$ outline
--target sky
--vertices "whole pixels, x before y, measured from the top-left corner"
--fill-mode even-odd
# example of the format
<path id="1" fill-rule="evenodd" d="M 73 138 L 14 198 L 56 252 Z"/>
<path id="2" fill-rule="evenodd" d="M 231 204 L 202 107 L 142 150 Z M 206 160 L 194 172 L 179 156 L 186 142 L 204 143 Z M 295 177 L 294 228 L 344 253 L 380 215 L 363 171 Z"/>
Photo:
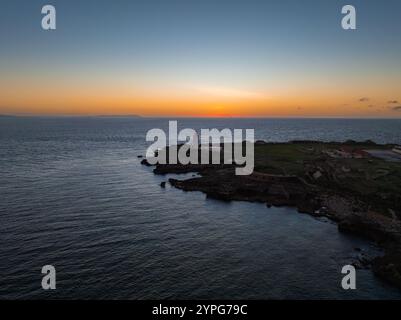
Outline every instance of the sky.
<path id="1" fill-rule="evenodd" d="M 0 114 L 75 115 L 124 115 L 133 114 L 145 116 L 258 117 L 401 117 L 401 0 L 296 0 L 264 1 L 248 0 L 182 0 L 125 1 L 121 0 L 0 0 Z M 56 8 L 57 30 L 46 31 L 41 28 L 41 7 L 50 3 Z M 355 5 L 357 16 L 357 30 L 343 30 L 341 8 L 347 4 Z"/>

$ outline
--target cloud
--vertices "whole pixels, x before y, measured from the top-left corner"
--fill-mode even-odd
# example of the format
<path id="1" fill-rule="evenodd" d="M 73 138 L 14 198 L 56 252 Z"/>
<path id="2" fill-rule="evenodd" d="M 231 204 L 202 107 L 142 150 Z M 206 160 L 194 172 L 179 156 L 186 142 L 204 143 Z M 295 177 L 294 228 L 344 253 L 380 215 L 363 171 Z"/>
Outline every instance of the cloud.
<path id="1" fill-rule="evenodd" d="M 363 97 L 358 100 L 361 102 L 366 102 L 370 100 L 368 97 Z"/>
<path id="2" fill-rule="evenodd" d="M 396 104 L 400 103 L 396 100 L 392 100 L 388 101 L 388 104 Z"/>
<path id="3" fill-rule="evenodd" d="M 394 111 L 401 111 L 401 106 L 394 106 L 396 107 L 392 107 L 390 108 Z"/>

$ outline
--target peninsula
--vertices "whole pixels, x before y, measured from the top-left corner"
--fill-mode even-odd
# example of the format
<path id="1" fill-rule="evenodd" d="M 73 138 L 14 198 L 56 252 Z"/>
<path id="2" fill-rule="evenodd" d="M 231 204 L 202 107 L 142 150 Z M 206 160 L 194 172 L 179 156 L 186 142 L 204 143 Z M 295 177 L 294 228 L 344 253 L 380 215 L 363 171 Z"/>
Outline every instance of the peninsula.
<path id="1" fill-rule="evenodd" d="M 235 176 L 235 165 L 189 164 L 155 164 L 154 174 L 182 173 L 197 172 L 198 176 L 186 180 L 168 179 L 171 185 L 185 191 L 201 191 L 211 198 L 227 201 L 238 200 L 264 203 L 268 206 L 288 206 L 295 207 L 301 213 L 327 217 L 337 222 L 339 230 L 361 236 L 377 242 L 384 250 L 385 254 L 370 261 L 374 274 L 401 288 L 401 156 L 396 145 L 380 145 L 371 141 L 359 142 L 351 141 L 341 142 L 296 141 L 285 143 L 269 143 L 258 140 L 255 144 L 255 170 L 250 176 Z M 142 164 L 149 165 L 146 159 L 142 159 Z"/>

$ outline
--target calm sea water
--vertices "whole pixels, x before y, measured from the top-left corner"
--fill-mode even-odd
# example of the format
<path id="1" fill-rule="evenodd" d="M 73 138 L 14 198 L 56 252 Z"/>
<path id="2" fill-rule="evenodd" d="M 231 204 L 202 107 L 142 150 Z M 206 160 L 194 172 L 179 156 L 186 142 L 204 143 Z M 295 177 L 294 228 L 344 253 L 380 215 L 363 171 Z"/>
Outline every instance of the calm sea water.
<path id="1" fill-rule="evenodd" d="M 357 291 L 341 290 L 341 267 L 353 261 L 357 255 L 355 248 L 359 247 L 369 253 L 379 253 L 373 243 L 338 233 L 335 223 L 301 214 L 290 208 L 268 208 L 262 204 L 239 202 L 226 203 L 208 199 L 200 192 L 188 193 L 168 187 L 164 190 L 158 185 L 168 177 L 155 176 L 149 168 L 141 166 L 137 157 L 146 151 L 145 133 L 151 128 L 167 128 L 168 119 L 92 118 L 0 118 L 0 299 L 54 298 L 135 299 L 163 298 L 286 299 L 361 299 L 401 298 L 401 292 L 380 281 L 368 270 L 357 270 Z M 272 141 L 285 141 L 297 139 L 343 140 L 348 139 L 401 143 L 401 120 L 393 120 L 243 119 L 181 119 L 179 128 L 255 128 L 257 138 Z M 49 292 L 41 289 L 41 267 L 47 264 L 55 265 L 57 272 L 57 290 Z"/>

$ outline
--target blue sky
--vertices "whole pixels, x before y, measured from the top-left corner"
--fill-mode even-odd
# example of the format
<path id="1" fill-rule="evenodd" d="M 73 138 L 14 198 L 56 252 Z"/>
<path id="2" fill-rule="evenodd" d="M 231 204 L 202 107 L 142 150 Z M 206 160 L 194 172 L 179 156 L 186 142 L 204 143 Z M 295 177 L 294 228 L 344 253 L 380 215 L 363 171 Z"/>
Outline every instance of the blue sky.
<path id="1" fill-rule="evenodd" d="M 108 1 L 104 0 L 70 1 L 1 0 L 0 23 L 0 66 L 3 71 L 1 85 L 11 79 L 9 85 L 33 96 L 26 101 L 10 98 L 0 102 L 0 110 L 24 112 L 24 105 L 35 101 L 29 109 L 41 113 L 40 100 L 44 105 L 46 86 L 56 92 L 79 91 L 75 86 L 88 87 L 86 99 L 89 104 L 95 92 L 110 86 L 110 101 L 117 95 L 130 99 L 132 112 L 144 111 L 137 103 L 159 92 L 161 99 L 192 101 L 199 98 L 208 105 L 212 104 L 212 96 L 217 92 L 238 97 L 252 93 L 265 95 L 271 102 L 265 101 L 267 116 L 276 103 L 286 109 L 307 108 L 318 103 L 310 97 L 314 89 L 322 92 L 344 92 L 344 98 L 335 101 L 339 107 L 357 101 L 359 96 L 368 96 L 375 104 L 374 109 L 383 108 L 387 99 L 398 101 L 397 93 L 401 83 L 401 1 L 386 0 L 319 1 L 315 0 L 295 1 L 284 0 L 278 1 L 207 1 Z M 46 4 L 55 5 L 57 12 L 57 31 L 43 31 L 41 27 L 41 7 Z M 353 4 L 357 10 L 357 31 L 344 31 L 341 27 L 341 7 L 346 4 Z M 215 105 L 220 104 L 227 108 L 230 104 L 217 97 Z M 263 102 L 257 101 L 257 113 L 262 112 Z M 161 107 L 149 103 L 148 107 L 159 111 Z M 60 104 L 61 94 L 60 99 L 52 98 L 55 104 Z M 328 93 L 319 99 L 331 98 Z M 202 111 L 202 104 L 193 105 Z M 174 98 L 169 97 L 168 92 L 174 92 Z M 67 107 L 59 105 L 57 112 Z M 129 108 L 124 101 L 124 111 Z M 376 87 L 378 92 L 371 92 Z M 177 92 L 184 92 L 183 97 Z"/>

